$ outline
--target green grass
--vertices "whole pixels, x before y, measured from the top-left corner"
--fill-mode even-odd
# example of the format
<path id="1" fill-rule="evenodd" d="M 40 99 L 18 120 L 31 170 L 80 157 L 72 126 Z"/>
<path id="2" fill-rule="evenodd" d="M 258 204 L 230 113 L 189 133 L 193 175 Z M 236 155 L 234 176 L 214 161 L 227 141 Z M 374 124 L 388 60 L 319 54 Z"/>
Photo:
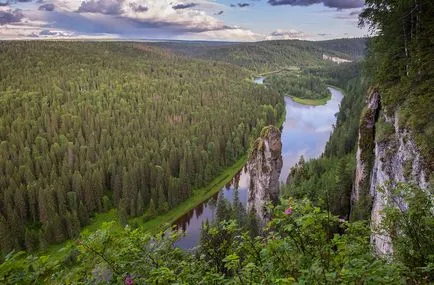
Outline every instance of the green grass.
<path id="1" fill-rule="evenodd" d="M 307 99 L 290 96 L 292 99 L 294 101 L 300 104 L 307 105 L 315 106 L 324 105 L 331 99 L 331 93 L 328 97 L 320 99 Z"/>
<path id="2" fill-rule="evenodd" d="M 284 67 L 280 69 L 272 71 L 266 72 L 259 74 L 259 77 L 282 72 L 297 72 L 301 71 L 300 67 L 294 66 L 290 66 L 288 67 Z"/>
<path id="3" fill-rule="evenodd" d="M 247 155 L 243 157 L 212 181 L 209 186 L 195 190 L 193 195 L 176 207 L 164 214 L 158 216 L 146 222 L 142 222 L 142 217 L 138 217 L 131 220 L 133 222 L 137 222 L 140 227 L 153 234 L 157 233 L 166 229 L 171 226 L 174 222 L 185 214 L 213 196 L 221 190 L 235 175 L 245 164 Z"/>
<path id="4" fill-rule="evenodd" d="M 331 95 L 330 93 L 327 97 L 319 99 L 306 99 L 293 96 L 289 96 L 293 99 L 292 100 L 300 104 L 306 105 L 317 106 L 324 105 L 331 99 Z M 284 72 L 293 73 L 300 73 L 301 70 L 302 69 L 296 66 L 288 66 L 290 67 L 286 67 L 276 70 L 263 73 L 253 76 L 253 78 L 260 77 L 266 77 L 266 75 L 268 75 L 280 73 Z M 344 94 L 344 90 L 338 87 L 330 85 L 327 85 L 342 92 L 342 94 Z M 282 122 L 278 122 L 283 124 L 283 120 Z M 285 117 L 283 117 L 284 121 Z"/>
<path id="5" fill-rule="evenodd" d="M 131 224 L 135 223 L 140 227 L 152 234 L 158 233 L 170 227 L 176 220 L 201 203 L 212 197 L 232 179 L 238 171 L 242 169 L 246 161 L 247 155 L 245 155 L 231 166 L 227 168 L 206 187 L 200 189 L 194 190 L 193 195 L 176 207 L 164 214 L 157 216 L 151 220 L 144 222 L 144 216 L 134 218 L 129 220 Z M 110 222 L 114 222 L 111 227 L 111 231 L 118 231 L 122 230 L 117 213 L 117 209 L 112 209 L 105 213 L 98 213 L 91 219 L 91 223 L 82 229 L 80 234 L 80 238 L 85 238 L 96 231 L 105 223 Z M 72 246 L 77 240 L 68 240 L 62 243 L 50 245 L 45 249 L 33 253 L 34 256 L 47 256 L 49 261 L 55 261 L 64 260 L 70 252 L 69 250 L 62 250 L 66 247 Z M 21 262 L 26 258 L 27 254 L 23 254 L 12 262 L 16 267 L 20 267 Z"/>
<path id="6" fill-rule="evenodd" d="M 163 231 L 171 226 L 174 222 L 185 214 L 213 196 L 221 190 L 235 175 L 245 164 L 250 150 L 248 150 L 246 155 L 242 157 L 231 166 L 227 168 L 206 187 L 194 190 L 192 196 L 177 206 L 166 213 L 155 217 L 145 222 L 144 219 L 146 213 L 142 216 L 130 219 L 129 222 L 136 225 L 153 234 Z M 81 229 L 80 238 L 84 238 L 97 231 L 105 223 L 114 222 L 110 229 L 114 231 L 123 229 L 120 225 L 116 207 L 105 213 L 96 213 L 91 219 L 90 224 Z M 51 261 L 62 260 L 69 254 L 69 250 L 63 250 L 63 248 L 70 246 L 78 240 L 68 240 L 62 243 L 50 245 L 45 249 L 39 250 L 33 254 L 36 256 L 48 256 Z M 285 119 L 285 111 L 275 126 L 281 127 Z M 16 259 L 13 263 L 18 264 L 27 256 L 23 254 L 20 258 Z"/>
<path id="7" fill-rule="evenodd" d="M 292 96 L 289 96 L 293 99 L 292 100 L 300 104 L 307 105 L 316 106 L 325 105 L 331 98 L 331 93 L 328 97 L 320 99 L 305 99 Z M 345 90 L 339 87 L 331 85 L 328 85 L 328 86 L 341 92 L 344 97 L 345 95 Z"/>

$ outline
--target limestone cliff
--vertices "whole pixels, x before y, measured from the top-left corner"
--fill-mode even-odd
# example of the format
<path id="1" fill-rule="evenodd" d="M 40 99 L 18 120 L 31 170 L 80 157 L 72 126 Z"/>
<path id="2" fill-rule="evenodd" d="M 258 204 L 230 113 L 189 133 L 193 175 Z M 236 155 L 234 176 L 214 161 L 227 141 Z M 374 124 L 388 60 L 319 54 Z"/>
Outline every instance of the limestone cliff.
<path id="1" fill-rule="evenodd" d="M 351 212 L 350 219 L 353 220 L 368 219 L 371 207 L 372 207 L 372 199 L 370 193 L 370 175 L 375 159 L 373 151 L 374 151 L 375 139 L 375 125 L 380 109 L 380 95 L 377 89 L 373 89 L 370 93 L 366 103 L 366 106 L 362 113 L 359 131 L 358 146 L 356 156 L 356 168 L 355 179 L 351 196 Z"/>
<path id="2" fill-rule="evenodd" d="M 371 237 L 372 244 L 379 254 L 389 254 L 393 252 L 390 238 L 383 234 L 374 233 L 382 221 L 382 212 L 387 202 L 386 196 L 390 196 L 390 188 L 401 182 L 413 183 L 428 191 L 429 185 L 429 177 L 424 168 L 420 153 L 410 132 L 399 125 L 399 110 L 388 116 L 385 108 L 381 106 L 381 98 L 379 92 L 375 90 L 370 93 L 367 102 L 367 106 L 362 115 L 359 135 L 355 179 L 352 194 L 352 201 L 351 218 L 355 220 L 371 217 L 371 224 L 374 231 Z M 394 197 L 402 211 L 407 208 L 406 202 L 398 197 Z"/>
<path id="3" fill-rule="evenodd" d="M 263 129 L 259 138 L 255 141 L 253 149 L 247 164 L 247 168 L 250 175 L 250 183 L 248 195 L 248 202 L 247 207 L 249 211 L 255 210 L 261 223 L 264 224 L 270 217 L 269 213 L 266 210 L 266 204 L 270 202 L 277 202 L 279 195 L 279 178 L 283 163 L 281 153 L 282 149 L 281 136 L 280 130 L 273 126 L 268 126 Z"/>

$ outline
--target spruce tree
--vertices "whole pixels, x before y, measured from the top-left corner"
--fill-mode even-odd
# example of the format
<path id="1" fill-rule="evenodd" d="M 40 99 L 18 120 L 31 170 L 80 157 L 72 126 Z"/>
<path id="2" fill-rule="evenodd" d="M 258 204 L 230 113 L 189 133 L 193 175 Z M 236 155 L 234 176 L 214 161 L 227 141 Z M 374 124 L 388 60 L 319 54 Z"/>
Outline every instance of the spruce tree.
<path id="1" fill-rule="evenodd" d="M 259 235 L 260 233 L 259 221 L 258 220 L 256 208 L 252 207 L 249 212 L 248 215 L 247 228 L 249 231 L 251 237 L 253 238 Z"/>
<path id="2" fill-rule="evenodd" d="M 118 211 L 119 221 L 122 226 L 126 226 L 128 223 L 128 217 L 127 202 L 124 200 L 126 199 L 121 199 L 119 205 Z"/>
<path id="3" fill-rule="evenodd" d="M 136 215 L 139 216 L 143 215 L 144 211 L 144 202 L 143 197 L 141 191 L 139 191 L 137 196 L 136 207 Z"/>

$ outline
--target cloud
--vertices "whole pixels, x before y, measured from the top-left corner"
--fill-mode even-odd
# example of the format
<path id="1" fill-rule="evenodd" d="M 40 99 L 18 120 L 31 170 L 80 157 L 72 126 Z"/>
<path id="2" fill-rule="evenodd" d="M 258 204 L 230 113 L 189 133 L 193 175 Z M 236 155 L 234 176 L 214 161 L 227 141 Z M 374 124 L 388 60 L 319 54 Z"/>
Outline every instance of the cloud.
<path id="1" fill-rule="evenodd" d="M 39 35 L 43 35 L 50 36 L 57 35 L 57 32 L 52 32 L 46 29 L 44 30 L 42 30 L 39 34 Z"/>
<path id="2" fill-rule="evenodd" d="M 339 13 L 333 17 L 336 19 L 351 20 L 358 20 L 358 17 L 361 12 L 361 10 L 355 10 L 348 13 L 347 13 L 343 11 L 338 11 Z"/>
<path id="3" fill-rule="evenodd" d="M 135 12 L 142 13 L 140 12 L 145 12 L 149 10 L 150 9 L 146 6 L 141 5 L 136 3 L 130 3 L 129 5 L 131 9 Z"/>
<path id="4" fill-rule="evenodd" d="M 5 38 L 31 37 L 36 35 L 40 37 L 59 37 L 61 33 L 78 38 L 83 37 L 91 38 L 102 37 L 137 39 L 199 39 L 245 41 L 263 39 L 261 36 L 241 27 L 227 25 L 215 16 L 215 11 L 223 11 L 216 14 L 221 15 L 226 7 L 212 0 L 193 0 L 200 8 L 173 9 L 174 0 L 50 0 L 50 4 L 54 6 L 53 10 L 49 13 L 45 12 L 52 9 L 47 4 L 43 4 L 26 7 L 22 12 L 23 16 L 11 15 L 3 13 L 1 21 L 8 24 L 14 19 L 14 24 L 9 24 L 8 29 L 0 29 L 0 37 Z M 17 21 L 26 22 L 26 29 L 22 28 L 24 24 Z M 48 34 L 45 30 L 51 31 Z"/>
<path id="5" fill-rule="evenodd" d="M 193 39 L 210 40 L 221 40 L 223 39 L 231 41 L 256 41 L 264 39 L 263 35 L 252 32 L 252 31 L 239 28 L 233 28 L 231 29 L 227 29 L 211 31 L 205 31 L 200 33 L 192 34 L 188 34 L 189 38 Z"/>
<path id="6" fill-rule="evenodd" d="M 54 11 L 55 7 L 54 4 L 48 3 L 50 4 L 44 4 L 40 6 L 39 6 L 38 10 L 43 11 Z"/>
<path id="7" fill-rule="evenodd" d="M 121 8 L 123 1 L 123 0 L 91 0 L 87 2 L 83 1 L 77 11 L 79 13 L 97 13 L 109 15 L 118 15 L 122 13 L 122 9 Z"/>
<path id="8" fill-rule="evenodd" d="M 181 3 L 182 4 L 177 4 L 171 7 L 176 10 L 182 9 L 186 9 L 191 8 L 198 6 L 198 4 L 196 3 L 189 3 L 185 4 Z"/>
<path id="9" fill-rule="evenodd" d="M 0 7 L 4 7 L 9 5 L 9 1 L 5 1 L 7 2 L 0 2 Z"/>
<path id="10" fill-rule="evenodd" d="M 277 29 L 277 30 L 273 32 L 265 38 L 267 39 L 265 40 L 282 40 L 297 39 L 301 39 L 305 38 L 305 34 L 304 33 L 293 29 L 289 30 L 286 31 L 281 29 Z"/>
<path id="11" fill-rule="evenodd" d="M 230 4 L 230 7 L 234 8 L 238 7 L 240 8 L 244 8 L 250 6 L 250 4 L 248 3 L 239 3 L 235 4 Z"/>
<path id="12" fill-rule="evenodd" d="M 321 3 L 325 6 L 331 8 L 344 9 L 359 8 L 364 6 L 364 0 L 268 0 L 268 3 L 273 6 L 283 5 L 300 6 L 308 6 Z"/>
<path id="13" fill-rule="evenodd" d="M 69 34 L 59 31 L 53 31 L 46 29 L 43 30 L 39 32 L 39 36 L 43 36 L 54 37 L 54 36 L 59 37 L 66 37 L 70 36 Z"/>
<path id="14" fill-rule="evenodd" d="M 20 22 L 24 16 L 20 9 L 16 9 L 14 10 L 4 11 L 0 11 L 0 25 L 3 25 L 11 23 L 15 23 Z"/>

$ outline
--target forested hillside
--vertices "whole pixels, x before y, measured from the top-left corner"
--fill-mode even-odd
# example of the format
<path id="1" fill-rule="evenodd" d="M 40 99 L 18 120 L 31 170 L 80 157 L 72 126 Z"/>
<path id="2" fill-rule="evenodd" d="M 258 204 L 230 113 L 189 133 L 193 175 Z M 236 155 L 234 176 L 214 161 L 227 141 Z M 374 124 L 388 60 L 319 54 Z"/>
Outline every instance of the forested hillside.
<path id="1" fill-rule="evenodd" d="M 300 73 L 294 72 L 287 72 L 283 71 L 274 74 L 268 75 L 264 81 L 267 86 L 279 92 L 283 96 L 291 96 L 293 100 L 302 99 L 307 99 L 311 102 L 325 103 L 330 98 L 331 94 L 327 87 L 326 83 L 321 78 L 311 74 Z"/>
<path id="2" fill-rule="evenodd" d="M 153 44 L 182 54 L 197 58 L 220 61 L 231 63 L 259 73 L 270 71 L 290 66 L 307 67 L 318 65 L 334 65 L 322 59 L 323 54 L 338 56 L 342 58 L 354 59 L 358 59 L 363 56 L 366 48 L 366 39 L 343 39 L 319 42 L 292 40 L 268 41 L 252 43 L 243 43 L 221 44 L 211 43 L 209 44 L 201 42 L 197 43 L 192 42 L 188 43 L 155 43 Z"/>
<path id="3" fill-rule="evenodd" d="M 371 53 L 367 60 L 370 74 L 382 93 L 382 101 L 385 106 L 384 111 L 388 116 L 398 111 L 402 128 L 407 128 L 412 131 L 419 148 L 431 173 L 434 169 L 434 126 L 433 122 L 434 90 L 433 40 L 434 28 L 434 19 L 432 15 L 434 8 L 434 2 L 425 0 L 405 1 L 399 1 L 388 6 L 380 1 L 366 1 L 368 6 L 361 15 L 360 23 L 380 31 L 379 36 L 373 39 Z"/>
<path id="4" fill-rule="evenodd" d="M 402 1 L 367 0 L 360 22 L 369 25 L 379 34 L 370 41 L 367 61 L 358 62 L 365 44 L 365 39 L 336 40 L 313 43 L 302 41 L 276 41 L 253 43 L 94 43 L 28 42 L 0 43 L 0 242 L 3 253 L 22 248 L 30 250 L 69 238 L 78 238 L 49 252 L 7 254 L 0 268 L 0 283 L 11 284 L 396 284 L 432 284 L 434 280 L 434 205 L 432 185 L 433 145 L 432 101 L 433 71 L 432 36 L 434 32 L 433 2 L 426 0 Z M 202 224 L 200 243 L 192 254 L 175 246 L 183 233 L 167 230 L 155 235 L 145 228 L 127 222 L 127 218 L 144 214 L 162 214 L 193 194 L 193 189 L 203 186 L 225 168 L 243 156 L 264 125 L 277 123 L 284 111 L 282 94 L 294 88 L 281 85 L 278 90 L 250 82 L 251 76 L 291 66 L 299 66 L 304 78 L 287 80 L 304 94 L 309 90 L 320 92 L 327 83 L 345 92 L 332 134 L 321 157 L 307 161 L 303 157 L 291 170 L 286 185 L 281 185 L 279 202 L 266 208 L 272 217 L 264 228 L 259 228 L 254 211 L 246 214 L 235 189 L 232 204 L 219 195 L 216 204 L 215 221 Z M 365 219 L 352 218 L 354 177 L 361 172 L 375 173 L 372 169 L 358 170 L 359 159 L 382 161 L 375 170 L 381 172 L 384 165 L 406 164 L 406 174 L 398 181 L 385 181 L 374 194 L 368 186 L 362 205 Z M 414 139 L 429 182 L 424 189 L 409 179 L 416 171 L 395 153 L 404 153 L 405 141 Z M 94 213 L 106 211 L 117 206 L 123 228 L 117 222 L 101 223 L 99 229 L 79 234 L 79 230 Z M 370 89 L 381 95 L 378 113 L 371 114 L 370 137 L 364 136 L 365 116 L 369 113 L 366 101 Z M 388 236 L 393 251 L 386 255 L 375 250 L 374 235 Z M 383 206 L 376 214 L 382 217 L 376 225 L 369 220 L 374 199 L 383 199 Z M 358 61 L 340 65 L 322 60 L 323 53 Z M 384 156 L 377 157 L 379 147 L 396 140 L 400 142 L 384 148 Z M 365 186 L 374 181 L 367 176 Z M 361 145 L 367 151 L 360 155 Z"/>
<path id="5" fill-rule="evenodd" d="M 337 121 L 332 134 L 326 146 L 325 151 L 321 158 L 311 160 L 306 162 L 302 157 L 297 165 L 291 169 L 287 182 L 283 190 L 285 194 L 299 199 L 308 198 L 317 205 L 322 207 L 343 218 L 348 218 L 350 211 L 350 195 L 354 178 L 355 162 L 355 152 L 359 127 L 360 117 L 364 104 L 364 98 L 367 91 L 366 74 L 363 72 L 361 63 L 355 63 L 351 64 L 338 65 L 333 68 L 309 71 L 315 74 L 319 74 L 326 79 L 328 83 L 340 87 L 344 90 L 345 95 L 341 103 L 340 110 L 337 116 Z"/>
<path id="6" fill-rule="evenodd" d="M 248 73 L 228 64 L 186 59 L 147 45 L 136 43 L 24 42 L 0 42 L 0 245 L 3 255 L 14 249 L 31 250 L 77 236 L 82 226 L 87 224 L 93 213 L 106 211 L 115 206 L 124 218 L 142 215 L 145 211 L 164 213 L 191 195 L 193 189 L 206 185 L 223 169 L 238 160 L 249 147 L 250 141 L 265 125 L 276 123 L 283 111 L 282 98 L 276 93 L 247 81 Z"/>

